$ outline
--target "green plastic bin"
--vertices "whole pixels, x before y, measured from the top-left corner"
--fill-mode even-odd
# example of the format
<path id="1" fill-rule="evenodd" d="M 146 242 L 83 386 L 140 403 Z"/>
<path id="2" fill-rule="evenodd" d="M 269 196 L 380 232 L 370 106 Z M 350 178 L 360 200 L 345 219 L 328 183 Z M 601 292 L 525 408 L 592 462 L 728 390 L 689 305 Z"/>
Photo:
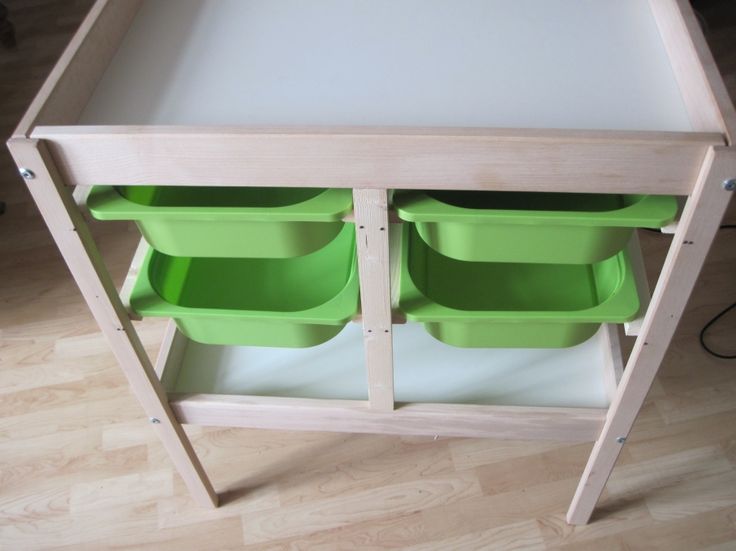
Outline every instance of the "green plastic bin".
<path id="1" fill-rule="evenodd" d="M 635 318 L 640 307 L 634 278 L 625 251 L 593 265 L 573 264 L 481 263 L 460 261 L 443 256 L 425 244 L 412 224 L 404 224 L 402 240 L 402 260 L 400 286 L 400 308 L 409 320 L 423 323 L 427 331 L 441 342 L 460 347 L 557 348 L 573 346 L 590 338 L 603 322 L 620 323 Z"/>
<path id="2" fill-rule="evenodd" d="M 131 293 L 131 308 L 142 316 L 173 318 L 181 332 L 193 340 L 207 344 L 285 347 L 308 347 L 322 343 L 337 335 L 358 311 L 359 291 L 356 263 L 354 224 L 345 224 L 335 239 L 317 252 L 287 259 L 212 258 L 173 257 L 150 249 Z"/>
<path id="3" fill-rule="evenodd" d="M 422 192 L 396 191 L 394 200 L 400 219 L 416 223 L 418 232 L 431 247 L 446 256 L 460 260 L 487 262 L 512 262 L 589 264 L 608 258 L 622 250 L 636 227 L 658 228 L 671 222 L 676 215 L 678 206 L 675 198 L 670 196 L 594 194 L 439 191 Z"/>
<path id="4" fill-rule="evenodd" d="M 94 186 L 89 194 L 87 205 L 94 217 L 101 220 L 134 220 L 148 243 L 156 250 L 172 256 L 284 258 L 308 254 L 323 247 L 336 237 L 343 227 L 342 217 L 352 211 L 352 194 L 350 189 L 196 187 L 148 186 Z"/>

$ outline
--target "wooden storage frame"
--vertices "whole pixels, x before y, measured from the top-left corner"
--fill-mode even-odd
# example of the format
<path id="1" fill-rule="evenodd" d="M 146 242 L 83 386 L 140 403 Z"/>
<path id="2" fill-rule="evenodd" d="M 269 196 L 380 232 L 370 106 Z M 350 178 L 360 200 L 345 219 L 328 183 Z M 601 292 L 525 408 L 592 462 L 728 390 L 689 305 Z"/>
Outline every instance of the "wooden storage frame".
<path id="1" fill-rule="evenodd" d="M 196 501 L 214 507 L 219 500 L 180 423 L 256 427 L 451 435 L 596 440 L 568 513 L 568 523 L 585 524 L 589 519 L 661 363 L 732 194 L 723 182 L 736 176 L 736 113 L 687 0 L 649 0 L 695 132 L 653 132 L 404 128 L 265 128 L 74 126 L 140 5 L 132 0 L 99 0 L 88 15 L 7 144 L 71 271 L 135 393 Z M 613 399 L 608 410 L 431 404 L 403 404 L 395 408 L 393 392 L 392 325 L 387 196 L 389 188 L 482 189 L 532 191 L 678 194 L 688 196 L 663 268 L 623 375 L 616 369 L 617 338 L 614 330 L 607 333 L 613 352 L 609 382 Z M 242 185 L 243 181 L 259 186 L 353 187 L 363 312 L 362 319 L 369 388 L 368 402 L 210 395 L 168 396 L 138 337 L 71 191 L 75 187 L 95 184 L 134 185 L 154 181 L 169 185 Z M 158 370 L 181 348 L 181 337 L 171 325 L 161 348 Z"/>

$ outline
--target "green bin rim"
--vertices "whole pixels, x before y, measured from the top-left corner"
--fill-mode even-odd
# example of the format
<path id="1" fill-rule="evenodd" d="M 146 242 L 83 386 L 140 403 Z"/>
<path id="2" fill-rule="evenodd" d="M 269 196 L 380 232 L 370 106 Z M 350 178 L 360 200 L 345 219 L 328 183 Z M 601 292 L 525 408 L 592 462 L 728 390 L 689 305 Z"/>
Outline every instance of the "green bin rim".
<path id="1" fill-rule="evenodd" d="M 465 321 L 463 322 L 506 321 L 513 323 L 531 321 L 568 322 L 581 323 L 624 323 L 636 318 L 640 310 L 640 303 L 634 275 L 626 249 L 616 255 L 617 264 L 623 275 L 617 287 L 609 298 L 594 307 L 580 310 L 550 311 L 530 311 L 460 310 L 438 304 L 422 293 L 414 283 L 409 270 L 408 255 L 410 232 L 415 231 L 412 224 L 405 224 L 402 229 L 400 287 L 399 307 L 409 321 L 422 322 Z M 463 262 L 451 258 L 452 262 Z M 427 248 L 426 243 L 418 237 Z"/>
<path id="2" fill-rule="evenodd" d="M 678 205 L 676 197 L 668 195 L 646 195 L 624 194 L 639 198 L 634 204 L 616 210 L 591 212 L 579 211 L 555 211 L 492 209 L 474 209 L 451 205 L 434 198 L 424 192 L 402 191 L 394 194 L 394 205 L 400 218 L 408 222 L 435 222 L 478 223 L 501 223 L 585 226 L 660 228 L 672 222 L 677 215 Z"/>
<path id="3" fill-rule="evenodd" d="M 130 296 L 130 303 L 132 310 L 144 317 L 160 317 L 183 318 L 187 317 L 252 318 L 297 323 L 331 325 L 342 325 L 353 319 L 357 312 L 359 283 L 357 271 L 357 261 L 355 244 L 353 240 L 351 253 L 353 258 L 347 282 L 335 296 L 323 304 L 301 311 L 248 310 L 188 307 L 169 303 L 162 298 L 154 288 L 149 277 L 149 269 L 154 255 L 162 254 L 149 246 Z M 352 224 L 346 224 L 341 232 L 354 231 Z M 135 306 L 145 301 L 146 307 Z"/>
<path id="4" fill-rule="evenodd" d="M 139 204 L 129 200 L 118 193 L 115 186 L 98 185 L 92 187 L 87 199 L 87 208 L 97 220 L 119 220 L 154 221 L 184 219 L 189 220 L 255 221 L 268 222 L 329 222 L 340 221 L 353 210 L 352 191 L 348 189 L 325 188 L 322 193 L 304 201 L 290 205 L 275 207 L 230 207 L 196 206 L 156 207 Z"/>

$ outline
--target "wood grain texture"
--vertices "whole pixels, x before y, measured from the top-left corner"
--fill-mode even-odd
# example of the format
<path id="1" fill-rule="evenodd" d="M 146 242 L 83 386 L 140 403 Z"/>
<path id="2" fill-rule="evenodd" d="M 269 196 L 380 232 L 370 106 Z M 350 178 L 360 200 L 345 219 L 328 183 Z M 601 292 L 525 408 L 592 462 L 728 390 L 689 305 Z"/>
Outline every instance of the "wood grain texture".
<path id="1" fill-rule="evenodd" d="M 390 411 L 394 409 L 394 383 L 392 337 L 391 287 L 389 257 L 389 239 L 388 194 L 386 190 L 374 190 L 354 189 L 353 194 L 356 239 L 361 295 L 361 311 L 367 372 L 369 401 L 373 410 Z"/>
<path id="2" fill-rule="evenodd" d="M 672 338 L 733 193 L 724 188 L 723 182 L 736 173 L 736 148 L 718 147 L 711 151 L 705 161 L 694 192 L 688 199 L 656 287 L 639 335 L 624 372 L 616 397 L 610 407 L 604 428 L 594 447 L 568 513 L 568 521 L 573 524 L 586 524 L 589 519 L 656 375 Z"/>
<path id="3" fill-rule="evenodd" d="M 631 321 L 624 324 L 625 334 L 628 336 L 636 336 L 640 333 L 644 317 L 650 304 L 651 294 L 646 274 L 646 269 L 642 255 L 637 231 L 634 232 L 627 246 L 627 250 L 631 267 L 633 273 L 640 305 L 638 317 Z"/>
<path id="4" fill-rule="evenodd" d="M 18 167 L 28 167 L 36 176 L 28 181 L 30 192 L 38 208 L 84 297 L 148 417 L 157 420 L 154 428 L 171 454 L 171 458 L 197 501 L 204 506 L 217 506 L 217 497 L 186 435 L 169 408 L 166 396 L 112 281 L 86 224 L 68 188 L 64 187 L 44 144 L 25 138 L 11 138 L 8 145 Z"/>
<path id="5" fill-rule="evenodd" d="M 316 430 L 361 433 L 442 436 L 462 436 L 573 441 L 593 441 L 600 431 L 606 410 L 591 408 L 569 408 L 410 403 L 402 405 L 393 411 L 377 410 L 360 401 L 195 394 L 179 395 L 173 394 L 169 396 L 171 406 L 180 422 L 194 425 L 303 430 Z"/>
<path id="6" fill-rule="evenodd" d="M 604 341 L 608 346 L 610 350 L 610 354 L 605 356 L 606 360 L 604 375 L 609 403 L 612 403 L 622 376 L 624 367 L 623 362 L 621 345 L 618 330 L 618 326 L 614 324 L 605 324 L 604 329 Z"/>
<path id="7" fill-rule="evenodd" d="M 76 122 L 120 42 L 139 7 L 141 0 L 97 0 L 51 72 L 14 132 L 14 137 L 29 137 L 32 130 L 37 124 L 72 124 Z"/>
<path id="8" fill-rule="evenodd" d="M 0 394 L 0 543 L 10 549 L 104 549 L 109 547 L 164 550 L 241 549 L 245 540 L 244 519 L 255 510 L 260 514 L 249 526 L 268 526 L 269 519 L 281 518 L 281 507 L 310 502 L 329 525 L 332 508 L 316 508 L 321 500 L 339 508 L 341 499 L 360 495 L 368 512 L 352 508 L 348 519 L 335 528 L 306 530 L 287 538 L 273 532 L 245 549 L 329 549 L 352 548 L 499 549 L 538 548 L 588 551 L 592 549 L 690 549 L 731 550 L 736 544 L 736 509 L 727 493 L 734 485 L 726 469 L 736 466 L 733 441 L 736 418 L 736 372 L 728 361 L 707 357 L 697 345 L 697 332 L 732 296 L 736 254 L 730 229 L 720 231 L 643 410 L 635 424 L 592 523 L 583 527 L 567 526 L 563 514 L 588 454 L 590 445 L 466 438 L 410 437 L 236 429 L 186 429 L 203 461 L 224 492 L 222 508 L 211 510 L 198 508 L 176 476 L 170 494 L 165 477 L 168 455 L 140 413 L 139 406 L 50 237 L 6 151 L 0 151 L 0 188 L 8 209 L 0 218 Z M 89 5 L 85 0 L 5 0 L 20 34 L 18 52 L 0 52 L 2 72 L 17 77 L 0 87 L 0 125 L 7 137 Z M 122 283 L 139 236 L 120 223 L 94 223 L 92 230 L 117 287 Z M 708 34 L 731 90 L 736 84 L 735 16 L 731 1 L 705 12 L 712 25 Z M 482 495 L 436 492 L 434 502 L 420 502 L 427 477 L 434 489 L 454 472 L 477 475 Z M 641 237 L 649 275 L 657 274 L 671 238 L 646 232 Z M 135 324 L 149 357 L 157 353 L 166 324 L 158 319 Z M 733 345 L 734 318 L 727 318 L 710 334 L 713 346 L 724 351 Z M 369 512 L 382 507 L 384 496 L 410 492 L 417 501 L 404 500 L 405 509 L 381 516 Z M 140 481 L 151 481 L 152 491 L 140 492 Z M 71 494 L 80 510 L 70 511 Z M 103 489 L 90 494 L 93 484 Z"/>
<path id="9" fill-rule="evenodd" d="M 163 337 L 154 366 L 155 371 L 162 384 L 163 388 L 169 391 L 175 385 L 182 363 L 187 344 L 189 341 L 178 329 L 174 320 L 169 319 Z"/>
<path id="10" fill-rule="evenodd" d="M 723 133 L 732 145 L 736 132 L 736 112 L 720 73 L 697 20 L 688 0 L 648 0 L 660 31 L 661 36 L 669 57 L 694 129 L 698 131 Z"/>
<path id="11" fill-rule="evenodd" d="M 141 318 L 138 314 L 134 313 L 130 305 L 130 297 L 137 277 L 149 248 L 145 238 L 141 238 L 133 256 L 131 262 L 128 272 L 119 292 L 120 299 L 130 319 L 135 320 L 140 320 Z"/>
<path id="12" fill-rule="evenodd" d="M 413 437 L 237 429 L 185 429 L 222 491 L 223 506 L 211 512 L 196 506 L 175 476 L 171 488 L 161 473 L 166 470 L 167 454 L 143 418 L 106 344 L 49 241 L 35 238 L 13 256 L 0 259 L 9 278 L 0 291 L 6 308 L 0 312 L 1 361 L 0 390 L 11 405 L 0 412 L 1 534 L 3 543 L 12 548 L 105 548 L 113 540 L 121 547 L 188 550 L 214 547 L 264 549 L 355 547 L 440 549 L 451 548 L 483 548 L 596 549 L 656 546 L 663 549 L 692 549 L 722 545 L 727 549 L 736 542 L 733 522 L 736 506 L 729 505 L 727 468 L 733 469 L 733 425 L 736 420 L 736 378 L 728 363 L 706 357 L 697 346 L 697 330 L 719 307 L 731 284 L 736 254 L 726 230 L 719 238 L 658 378 L 659 385 L 631 433 L 594 522 L 585 527 L 567 527 L 563 514 L 591 445 L 464 438 Z M 93 227 L 117 284 L 123 279 L 138 238 L 133 232 L 111 232 L 107 223 Z M 165 325 L 158 319 L 137 324 L 149 355 L 156 354 Z M 647 262 L 656 268 L 670 238 L 650 233 L 641 236 Z M 714 346 L 729 347 L 730 321 L 714 334 Z M 288 524 L 288 513 L 313 515 L 307 525 Z M 392 511 L 381 514 L 386 497 L 404 496 Z M 15 236 L 34 235 L 32 224 L 22 224 Z M 15 206 L 8 221 L 0 217 L 0 225 L 5 231 L 18 214 Z M 479 489 L 461 489 L 475 475 Z M 290 535 L 278 532 L 282 522 Z M 711 402 L 721 393 L 717 409 Z M 24 300 L 11 300 L 22 291 Z M 74 511 L 68 504 L 74 494 Z"/>
<path id="13" fill-rule="evenodd" d="M 353 187 L 358 188 L 444 188 L 536 191 L 689 194 L 708 146 L 725 144 L 722 134 L 698 133 L 555 130 L 365 128 L 285 128 L 179 127 L 39 127 L 31 134 L 35 138 L 48 140 L 66 183 L 89 186 L 102 181 L 111 186 L 156 183 L 176 185 Z"/>

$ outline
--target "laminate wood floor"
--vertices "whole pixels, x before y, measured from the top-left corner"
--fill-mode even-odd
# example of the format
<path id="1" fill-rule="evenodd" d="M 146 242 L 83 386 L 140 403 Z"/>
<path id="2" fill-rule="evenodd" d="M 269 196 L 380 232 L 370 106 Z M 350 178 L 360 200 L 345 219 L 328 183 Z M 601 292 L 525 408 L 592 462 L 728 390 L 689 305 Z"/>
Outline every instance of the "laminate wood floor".
<path id="1" fill-rule="evenodd" d="M 225 504 L 214 512 L 195 507 L 134 399 L 52 241 L 5 149 L 0 154 L 0 198 L 8 205 L 0 220 L 0 549 L 295 549 L 616 549 L 717 550 L 736 549 L 736 362 L 709 357 L 698 347 L 697 332 L 710 317 L 736 298 L 736 230 L 721 230 L 662 369 L 590 526 L 567 527 L 563 517 L 592 445 L 464 439 L 401 438 L 384 436 L 244 430 L 187 429 Z M 7 137 L 90 5 L 88 0 L 6 0 L 18 33 L 18 50 L 0 50 L 0 130 Z M 700 2 L 709 24 L 709 38 L 732 92 L 736 91 L 736 15 L 733 2 Z M 94 229 L 116 281 L 121 283 L 139 235 L 126 224 L 95 224 Z M 671 238 L 642 231 L 651 276 L 655 274 Z M 713 331 L 713 346 L 735 349 L 736 312 Z M 154 354 L 164 327 L 159 322 L 141 324 L 143 341 Z"/>

